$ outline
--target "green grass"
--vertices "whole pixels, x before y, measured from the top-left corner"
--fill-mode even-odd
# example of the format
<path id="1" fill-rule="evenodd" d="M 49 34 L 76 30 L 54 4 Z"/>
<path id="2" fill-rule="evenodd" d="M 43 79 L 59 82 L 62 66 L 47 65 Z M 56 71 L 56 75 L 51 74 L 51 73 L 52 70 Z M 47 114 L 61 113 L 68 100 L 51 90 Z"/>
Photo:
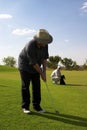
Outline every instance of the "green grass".
<path id="1" fill-rule="evenodd" d="M 0 72 L 4 72 L 8 71 L 6 72 L 11 71 L 9 72 L 17 71 L 17 68 L 13 67 L 11 67 L 0 65 Z"/>
<path id="2" fill-rule="evenodd" d="M 66 75 L 66 81 L 67 85 L 66 86 L 56 85 L 51 82 L 50 75 L 52 71 L 53 70 L 48 70 L 47 73 L 47 80 L 48 86 L 54 102 L 51 102 L 49 96 L 45 83 L 41 80 L 42 88 L 42 99 L 41 106 L 48 112 L 41 114 L 40 114 L 36 112 L 32 109 L 32 102 L 30 108 L 31 108 L 32 114 L 28 115 L 24 114 L 21 109 L 21 86 L 19 72 L 16 70 L 13 71 L 8 69 L 8 72 L 4 67 L 3 72 L 1 68 L 0 69 L 0 130 L 87 130 L 87 71 L 65 71 L 61 72 Z M 59 115 L 54 112 L 54 108 L 59 111 Z"/>

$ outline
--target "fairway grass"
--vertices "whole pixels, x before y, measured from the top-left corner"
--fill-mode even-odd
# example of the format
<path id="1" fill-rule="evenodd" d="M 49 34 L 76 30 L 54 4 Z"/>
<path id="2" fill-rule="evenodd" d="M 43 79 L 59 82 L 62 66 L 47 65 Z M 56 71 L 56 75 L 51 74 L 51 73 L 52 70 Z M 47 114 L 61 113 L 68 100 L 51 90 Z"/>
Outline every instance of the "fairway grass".
<path id="1" fill-rule="evenodd" d="M 62 72 L 66 77 L 66 86 L 53 84 L 50 78 L 50 73 L 51 75 L 52 70 L 47 70 L 47 82 L 51 96 L 50 98 L 49 93 L 47 90 L 46 85 L 41 79 L 41 83 L 42 87 L 41 86 L 42 97 L 41 106 L 48 112 L 40 114 L 34 111 L 32 107 L 32 102 L 30 108 L 32 112 L 32 113 L 28 115 L 23 113 L 21 109 L 21 86 L 19 73 L 16 69 L 16 71 L 6 71 L 2 70 L 4 71 L 0 71 L 0 130 L 87 130 L 87 71 L 62 71 Z M 60 114 L 56 113 L 54 109 L 58 110 Z M 31 97 L 31 103 L 32 99 Z"/>

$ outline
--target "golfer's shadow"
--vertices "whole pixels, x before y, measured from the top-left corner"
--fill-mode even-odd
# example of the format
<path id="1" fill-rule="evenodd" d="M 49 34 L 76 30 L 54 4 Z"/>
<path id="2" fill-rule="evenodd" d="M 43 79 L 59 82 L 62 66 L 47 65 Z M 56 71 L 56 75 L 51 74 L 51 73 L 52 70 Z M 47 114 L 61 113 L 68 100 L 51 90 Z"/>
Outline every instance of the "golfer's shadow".
<path id="1" fill-rule="evenodd" d="M 33 115 L 41 116 L 45 118 L 51 119 L 57 121 L 58 121 L 69 124 L 78 126 L 87 127 L 87 118 L 85 118 L 77 116 L 69 115 L 65 114 L 51 113 L 52 112 L 41 113 L 33 112 Z"/>
<path id="2" fill-rule="evenodd" d="M 10 87 L 5 85 L 4 85 L 0 84 L 0 87 Z"/>

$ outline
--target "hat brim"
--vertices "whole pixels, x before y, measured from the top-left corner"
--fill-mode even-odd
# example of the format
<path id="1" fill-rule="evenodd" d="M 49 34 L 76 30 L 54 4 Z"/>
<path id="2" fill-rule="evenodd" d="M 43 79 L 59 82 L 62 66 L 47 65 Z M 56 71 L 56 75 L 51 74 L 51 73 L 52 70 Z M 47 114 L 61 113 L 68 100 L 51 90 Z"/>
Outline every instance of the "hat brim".
<path id="1" fill-rule="evenodd" d="M 53 40 L 52 36 L 50 35 L 49 34 L 49 39 L 44 39 L 38 38 L 35 34 L 34 39 L 38 42 L 44 44 L 50 44 Z"/>

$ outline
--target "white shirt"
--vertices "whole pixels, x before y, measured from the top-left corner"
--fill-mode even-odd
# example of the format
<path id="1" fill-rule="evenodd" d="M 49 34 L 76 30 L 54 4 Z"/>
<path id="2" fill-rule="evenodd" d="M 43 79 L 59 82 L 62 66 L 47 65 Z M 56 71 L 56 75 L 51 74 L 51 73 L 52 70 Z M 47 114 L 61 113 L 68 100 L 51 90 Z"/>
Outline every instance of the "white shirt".
<path id="1" fill-rule="evenodd" d="M 52 72 L 51 77 L 52 78 L 60 78 L 61 76 L 61 74 L 60 69 L 56 69 Z"/>

